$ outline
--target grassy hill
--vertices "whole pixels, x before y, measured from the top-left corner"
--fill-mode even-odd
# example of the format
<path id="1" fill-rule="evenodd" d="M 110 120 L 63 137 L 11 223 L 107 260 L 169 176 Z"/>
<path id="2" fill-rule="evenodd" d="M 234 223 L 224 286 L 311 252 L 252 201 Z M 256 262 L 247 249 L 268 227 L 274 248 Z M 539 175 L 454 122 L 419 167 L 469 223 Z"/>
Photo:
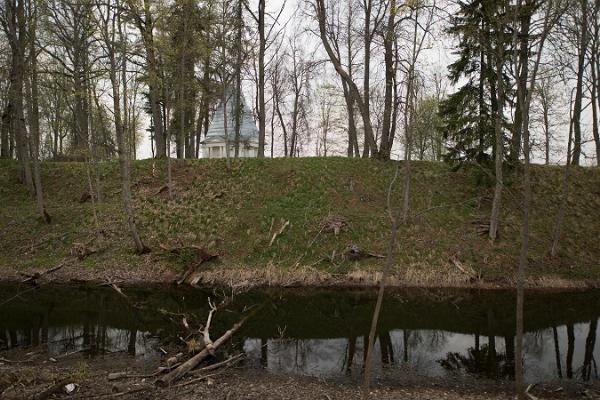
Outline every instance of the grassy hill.
<path id="1" fill-rule="evenodd" d="M 73 270 L 99 277 L 115 274 L 178 271 L 194 261 L 194 251 L 184 251 L 174 254 L 163 249 L 194 245 L 219 254 L 218 260 L 201 265 L 206 283 L 257 279 L 261 283 L 331 280 L 372 282 L 382 263 L 382 259 L 371 257 L 356 261 L 343 255 L 350 245 L 373 254 L 385 254 L 390 228 L 386 204 L 387 189 L 394 170 L 394 163 L 342 158 L 305 158 L 301 159 L 255 159 L 235 160 L 230 174 L 223 160 L 173 161 L 174 197 L 170 200 L 166 191 L 159 192 L 165 182 L 166 162 L 147 160 L 132 163 L 132 176 L 135 213 L 140 233 L 152 253 L 139 255 L 133 253 L 121 207 L 117 162 L 100 163 L 98 167 L 102 200 L 97 204 L 98 228 L 94 222 L 91 201 L 79 202 L 88 187 L 85 163 L 46 163 L 42 165 L 47 206 L 54 222 L 46 226 L 37 217 L 33 202 L 17 179 L 18 169 L 16 162 L 0 162 L 0 273 L 50 268 L 69 258 Z M 489 217 L 493 182 L 481 169 L 471 166 L 454 171 L 442 163 L 414 162 L 410 196 L 411 222 L 400 228 L 394 270 L 395 284 L 458 285 L 474 282 L 510 284 L 517 265 L 520 223 L 520 181 L 516 172 L 507 174 L 500 239 L 494 244 L 477 233 L 477 226 Z M 600 281 L 600 169 L 574 168 L 562 243 L 557 257 L 549 257 L 553 226 L 558 209 L 563 168 L 535 166 L 533 170 L 533 197 L 529 278 L 538 282 L 559 282 L 564 279 Z M 79 261 L 70 255 L 76 243 L 83 243 L 97 252 Z M 330 220 L 346 223 L 337 235 L 327 228 Z M 401 183 L 397 184 L 392 198 L 395 205 L 401 204 Z M 287 225 L 271 244 L 274 235 L 283 225 Z"/>

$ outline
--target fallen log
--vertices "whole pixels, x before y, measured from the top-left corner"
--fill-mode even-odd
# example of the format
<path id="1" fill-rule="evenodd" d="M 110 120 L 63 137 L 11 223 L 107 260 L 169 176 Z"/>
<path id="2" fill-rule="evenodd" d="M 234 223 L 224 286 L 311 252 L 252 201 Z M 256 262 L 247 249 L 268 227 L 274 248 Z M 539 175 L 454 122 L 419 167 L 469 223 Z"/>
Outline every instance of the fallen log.
<path id="1" fill-rule="evenodd" d="M 256 308 L 234 325 L 220 337 L 213 342 L 211 346 L 207 346 L 201 351 L 175 369 L 158 379 L 155 384 L 162 387 L 169 386 L 174 382 L 181 378 L 201 363 L 205 359 L 209 356 L 222 344 L 228 340 L 253 316 L 263 307 L 256 307 Z"/>

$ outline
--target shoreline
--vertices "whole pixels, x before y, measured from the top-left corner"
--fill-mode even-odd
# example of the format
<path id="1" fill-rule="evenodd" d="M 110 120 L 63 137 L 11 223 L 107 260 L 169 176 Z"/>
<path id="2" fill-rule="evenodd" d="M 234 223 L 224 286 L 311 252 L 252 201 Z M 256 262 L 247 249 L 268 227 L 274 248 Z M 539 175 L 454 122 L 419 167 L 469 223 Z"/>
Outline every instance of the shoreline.
<path id="1" fill-rule="evenodd" d="M 37 353 L 38 360 L 26 363 L 0 363 L 0 371 L 4 378 L 0 383 L 0 393 L 7 399 L 30 398 L 57 384 L 61 386 L 71 382 L 75 387 L 74 398 L 99 398 L 120 397 L 128 399 L 137 399 L 141 393 L 145 399 L 165 399 L 190 400 L 200 398 L 222 399 L 226 400 L 236 398 L 270 400 L 289 399 L 293 400 L 312 399 L 362 399 L 361 382 L 347 382 L 301 375 L 276 373 L 266 370 L 227 366 L 214 372 L 194 377 L 186 377 L 173 386 L 162 388 L 156 386 L 151 374 L 162 362 L 157 360 L 143 363 L 133 363 L 131 357 L 116 353 L 88 360 L 78 353 L 48 361 L 48 355 Z M 408 376 L 400 381 L 374 380 L 368 398 L 389 400 L 401 398 L 420 400 L 442 399 L 449 400 L 506 400 L 514 398 L 513 382 L 463 377 L 436 379 Z M 599 390 L 597 386 L 583 384 L 579 382 L 557 381 L 532 385 L 532 394 L 541 399 L 595 398 Z M 112 380 L 108 377 L 112 373 L 124 373 L 131 374 L 123 379 Z M 12 351 L 10 356 L 17 356 Z"/>
<path id="2" fill-rule="evenodd" d="M 214 268 L 193 272 L 188 280 L 180 285 L 195 287 L 209 287 L 213 286 L 244 290 L 258 288 L 318 288 L 377 289 L 381 275 L 380 271 L 355 270 L 348 273 L 333 274 L 308 267 L 300 267 L 286 270 L 273 266 L 262 268 Z M 132 269 L 122 268 L 85 269 L 78 265 L 66 264 L 58 270 L 45 274 L 49 269 L 32 268 L 24 269 L 4 268 L 0 269 L 0 282 L 15 283 L 23 283 L 29 277 L 33 276 L 36 283 L 55 283 L 60 284 L 77 283 L 92 284 L 115 283 L 125 286 L 132 286 L 144 284 L 177 284 L 178 273 L 165 267 Z M 425 276 L 418 276 L 416 272 L 408 270 L 403 274 L 393 274 L 387 278 L 386 288 L 395 289 L 403 288 L 430 289 L 466 289 L 499 290 L 516 289 L 516 281 L 508 279 L 498 279 L 491 281 L 483 279 L 477 279 L 459 274 L 451 275 L 446 273 L 432 274 L 430 270 Z M 526 279 L 524 287 L 528 290 L 560 291 L 567 290 L 587 290 L 600 288 L 600 280 L 592 279 L 582 279 L 574 280 L 549 275 Z"/>

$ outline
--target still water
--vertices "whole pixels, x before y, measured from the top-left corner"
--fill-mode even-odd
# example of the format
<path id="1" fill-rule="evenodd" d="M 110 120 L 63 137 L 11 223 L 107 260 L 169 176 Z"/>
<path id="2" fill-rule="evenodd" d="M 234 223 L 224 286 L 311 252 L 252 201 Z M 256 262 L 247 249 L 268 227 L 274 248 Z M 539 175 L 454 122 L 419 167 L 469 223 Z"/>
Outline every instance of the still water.
<path id="1" fill-rule="evenodd" d="M 200 326 L 208 312 L 207 297 L 217 300 L 227 292 L 205 289 L 175 288 L 167 286 L 124 287 L 127 300 L 110 288 L 85 285 L 49 285 L 24 293 L 0 308 L 0 354 L 15 347 L 42 346 L 52 357 L 83 350 L 88 358 L 111 352 L 127 352 L 137 362 L 161 358 L 158 347 L 167 343 L 179 343 L 178 338 L 187 334 L 183 318 L 194 328 Z M 387 291 L 377 336 L 374 358 L 378 379 L 400 379 L 407 376 L 452 379 L 463 376 L 510 381 L 514 372 L 515 291 L 449 290 L 401 290 Z M 360 380 L 364 363 L 365 345 L 376 294 L 374 289 L 287 289 L 283 290 L 255 290 L 238 295 L 216 314 L 211 336 L 216 337 L 238 320 L 247 306 L 258 304 L 267 304 L 227 346 L 226 352 L 242 351 L 246 353 L 245 367 L 265 369 L 275 373 L 306 375 L 335 379 Z M 546 382 L 568 379 L 600 385 L 597 362 L 600 356 L 600 346 L 597 327 L 600 314 L 600 290 L 569 292 L 526 292 L 525 315 L 525 369 L 527 382 Z M 28 288 L 17 284 L 0 283 L 0 303 Z"/>

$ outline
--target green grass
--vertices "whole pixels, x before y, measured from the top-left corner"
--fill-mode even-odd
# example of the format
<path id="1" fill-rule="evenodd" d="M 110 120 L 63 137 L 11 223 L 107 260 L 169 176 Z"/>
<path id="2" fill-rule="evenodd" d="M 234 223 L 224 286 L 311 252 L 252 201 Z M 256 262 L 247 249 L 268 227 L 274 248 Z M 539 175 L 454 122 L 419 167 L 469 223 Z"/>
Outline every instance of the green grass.
<path id="1" fill-rule="evenodd" d="M 224 160 L 172 161 L 176 195 L 170 201 L 166 193 L 156 194 L 165 181 L 166 162 L 150 160 L 134 162 L 132 167 L 133 199 L 138 226 L 144 240 L 154 252 L 145 256 L 135 256 L 122 213 L 117 162 L 106 162 L 98 165 L 103 201 L 98 204 L 99 225 L 106 237 L 93 244 L 100 251 L 80 262 L 81 268 L 99 269 L 114 268 L 139 269 L 159 266 L 180 269 L 191 259 L 191 255 L 169 256 L 159 246 L 175 247 L 179 244 L 207 246 L 221 255 L 214 267 L 260 268 L 270 264 L 283 269 L 306 265 L 334 274 L 359 269 L 370 270 L 381 266 L 382 261 L 372 258 L 355 263 L 340 256 L 351 243 L 372 253 L 385 254 L 391 226 L 386 208 L 386 192 L 395 167 L 393 162 L 338 158 L 303 158 L 298 159 L 254 159 L 234 160 L 229 174 Z M 426 273 L 447 271 L 453 257 L 478 271 L 485 280 L 511 278 L 516 268 L 519 245 L 521 188 L 518 173 L 507 171 L 500 238 L 495 244 L 478 235 L 472 222 L 489 217 L 493 182 L 477 167 L 467 167 L 454 171 L 442 163 L 414 162 L 410 193 L 411 223 L 400 228 L 394 267 L 398 272 L 410 268 Z M 51 267 L 69 255 L 74 242 L 87 242 L 96 236 L 91 202 L 80 204 L 78 200 L 88 187 L 85 164 L 45 162 L 42 166 L 47 206 L 54 222 L 47 226 L 38 219 L 33 202 L 17 179 L 18 167 L 15 162 L 1 161 L 0 169 L 0 267 Z M 549 256 L 553 226 L 558 209 L 563 171 L 560 167 L 534 166 L 531 226 L 530 277 L 554 276 L 569 279 L 600 278 L 600 169 L 574 168 L 562 243 L 559 253 L 554 259 Z M 343 215 L 349 226 L 337 236 L 330 232 L 321 232 L 320 222 L 330 214 Z M 272 235 L 286 220 L 290 226 L 269 246 Z M 395 206 L 401 204 L 401 178 L 392 197 Z"/>

